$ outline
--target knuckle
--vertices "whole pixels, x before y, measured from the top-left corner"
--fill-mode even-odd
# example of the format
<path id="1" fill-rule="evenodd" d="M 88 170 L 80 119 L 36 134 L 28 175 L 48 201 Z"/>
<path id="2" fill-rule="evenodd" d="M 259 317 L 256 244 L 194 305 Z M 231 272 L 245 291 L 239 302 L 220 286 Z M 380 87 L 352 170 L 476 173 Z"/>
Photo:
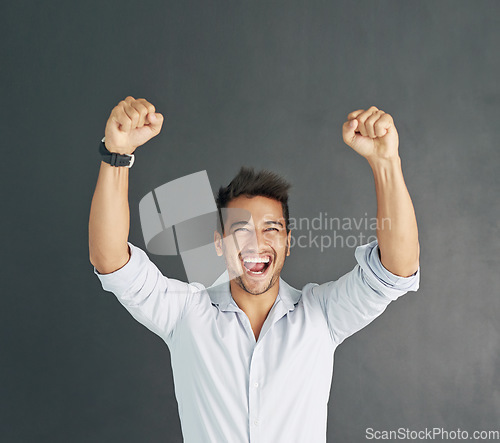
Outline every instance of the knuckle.
<path id="1" fill-rule="evenodd" d="M 126 121 L 130 121 L 130 117 L 124 109 L 120 109 L 119 116 L 120 120 Z"/>
<path id="2" fill-rule="evenodd" d="M 146 108 L 148 113 L 154 113 L 155 111 L 155 106 L 146 100 L 145 99 L 141 99 L 141 104 Z"/>
<path id="3" fill-rule="evenodd" d="M 387 122 L 391 123 L 392 121 L 391 117 L 387 114 L 384 114 L 379 120 L 379 121 L 382 125 L 382 123 L 387 123 Z"/>
<path id="4" fill-rule="evenodd" d="M 137 101 L 132 105 L 137 112 L 142 116 L 147 110 L 146 106 L 142 103 L 139 101 Z"/>
<path id="5" fill-rule="evenodd" d="M 356 116 L 360 116 L 361 115 L 365 112 L 367 112 L 363 109 L 359 109 L 357 110 L 356 110 L 350 113 L 349 115 L 353 117 L 351 118 L 356 118 Z"/>
<path id="6" fill-rule="evenodd" d="M 138 111 L 140 112 L 141 116 L 145 116 L 148 112 L 148 111 L 147 107 L 143 104 L 138 103 Z"/>
<path id="7" fill-rule="evenodd" d="M 132 109 L 128 112 L 129 117 L 134 124 L 135 124 L 138 122 L 139 118 L 139 114 L 136 110 Z"/>

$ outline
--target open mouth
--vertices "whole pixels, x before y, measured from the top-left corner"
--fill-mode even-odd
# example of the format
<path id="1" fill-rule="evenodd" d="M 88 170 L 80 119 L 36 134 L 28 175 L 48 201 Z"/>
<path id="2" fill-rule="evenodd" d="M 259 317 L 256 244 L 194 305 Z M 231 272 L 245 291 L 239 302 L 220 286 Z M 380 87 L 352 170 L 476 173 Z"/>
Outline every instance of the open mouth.
<path id="1" fill-rule="evenodd" d="M 272 262 L 272 258 L 269 254 L 264 256 L 249 256 L 242 259 L 245 270 L 248 274 L 253 275 L 264 275 L 270 266 Z"/>

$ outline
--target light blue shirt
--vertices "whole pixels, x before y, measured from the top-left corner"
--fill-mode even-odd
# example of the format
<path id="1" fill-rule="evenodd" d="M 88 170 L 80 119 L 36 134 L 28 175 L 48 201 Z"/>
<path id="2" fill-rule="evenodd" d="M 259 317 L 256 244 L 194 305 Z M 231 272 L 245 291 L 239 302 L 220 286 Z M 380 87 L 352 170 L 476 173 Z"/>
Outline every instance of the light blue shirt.
<path id="1" fill-rule="evenodd" d="M 299 290 L 293 288 L 280 278 L 278 295 L 256 341 L 249 319 L 232 298 L 228 282 L 208 289 L 197 283 L 187 283 L 165 277 L 150 260 L 144 251 L 129 242 L 131 257 L 126 265 L 111 274 L 99 274 L 94 267 L 104 290 L 112 292 L 133 317 L 163 339 L 170 349 L 176 396 L 184 440 L 188 443 L 293 442 L 326 443 L 327 409 L 333 372 L 334 351 L 345 339 L 365 326 L 382 313 L 389 303 L 409 291 L 416 291 L 419 285 L 420 269 L 412 276 L 405 278 L 394 275 L 384 268 L 379 259 L 377 241 L 356 248 L 355 256 L 358 263 L 354 269 L 336 281 L 321 284 L 309 283 Z"/>

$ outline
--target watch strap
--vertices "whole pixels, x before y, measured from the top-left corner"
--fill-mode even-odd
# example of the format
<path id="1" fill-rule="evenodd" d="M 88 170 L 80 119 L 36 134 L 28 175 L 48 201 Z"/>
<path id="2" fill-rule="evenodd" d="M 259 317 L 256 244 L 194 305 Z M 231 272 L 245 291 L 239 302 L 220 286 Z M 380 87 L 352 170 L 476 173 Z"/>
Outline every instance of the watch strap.
<path id="1" fill-rule="evenodd" d="M 112 166 L 121 167 L 126 167 L 131 168 L 135 160 L 135 154 L 122 154 L 111 152 L 106 148 L 105 143 L 105 136 L 101 141 L 99 147 L 99 152 L 102 157 L 102 161 L 106 162 Z"/>

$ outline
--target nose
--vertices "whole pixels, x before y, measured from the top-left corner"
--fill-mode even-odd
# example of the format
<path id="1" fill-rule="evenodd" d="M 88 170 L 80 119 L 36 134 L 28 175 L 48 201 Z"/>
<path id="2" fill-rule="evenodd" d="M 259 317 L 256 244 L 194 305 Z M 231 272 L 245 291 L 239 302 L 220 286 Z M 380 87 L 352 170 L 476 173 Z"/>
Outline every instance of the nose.
<path id="1" fill-rule="evenodd" d="M 252 233 L 248 246 L 253 250 L 257 252 L 261 252 L 268 245 L 268 241 L 266 237 L 265 232 L 258 230 L 253 230 Z"/>

